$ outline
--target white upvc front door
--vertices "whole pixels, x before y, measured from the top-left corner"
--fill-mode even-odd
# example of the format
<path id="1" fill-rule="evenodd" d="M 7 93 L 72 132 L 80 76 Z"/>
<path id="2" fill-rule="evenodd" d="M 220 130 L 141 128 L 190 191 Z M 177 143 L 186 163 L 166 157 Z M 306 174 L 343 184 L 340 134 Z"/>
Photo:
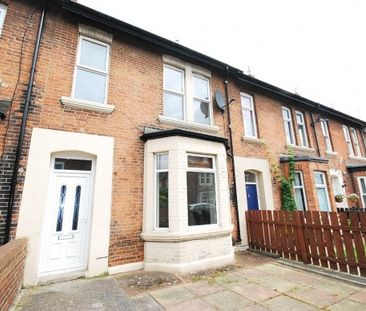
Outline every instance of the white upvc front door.
<path id="1" fill-rule="evenodd" d="M 88 253 L 89 245 L 89 237 L 91 218 L 91 171 L 77 171 L 57 170 L 55 169 L 51 177 L 50 191 L 45 222 L 43 237 L 43 245 L 41 253 L 40 272 L 40 276 L 83 270 L 87 268 Z"/>

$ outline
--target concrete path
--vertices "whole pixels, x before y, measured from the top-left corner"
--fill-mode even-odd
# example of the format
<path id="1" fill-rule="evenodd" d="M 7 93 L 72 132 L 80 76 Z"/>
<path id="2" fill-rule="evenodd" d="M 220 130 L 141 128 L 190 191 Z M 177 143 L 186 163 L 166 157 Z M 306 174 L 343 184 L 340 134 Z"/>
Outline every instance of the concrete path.
<path id="1" fill-rule="evenodd" d="M 16 310 L 144 310 L 202 311 L 207 310 L 245 310 L 250 311 L 259 310 L 289 310 L 293 311 L 302 310 L 345 310 L 349 311 L 358 310 L 366 311 L 366 289 L 343 282 L 304 271 L 282 266 L 274 262 L 258 266 L 254 268 L 236 268 L 232 271 L 224 272 L 219 271 L 208 276 L 199 274 L 195 277 L 190 276 L 189 281 L 184 281 L 179 284 L 129 297 L 124 293 L 118 281 L 119 276 L 108 277 L 97 279 L 71 281 L 37 288 L 23 296 Z"/>

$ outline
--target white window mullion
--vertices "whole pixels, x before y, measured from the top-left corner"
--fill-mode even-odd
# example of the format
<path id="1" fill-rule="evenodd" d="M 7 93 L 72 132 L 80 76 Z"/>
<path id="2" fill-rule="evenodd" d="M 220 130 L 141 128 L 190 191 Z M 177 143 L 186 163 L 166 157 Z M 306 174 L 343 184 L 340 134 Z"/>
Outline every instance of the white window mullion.
<path id="1" fill-rule="evenodd" d="M 186 90 L 185 109 L 185 119 L 193 122 L 194 118 L 193 101 L 193 77 L 192 68 L 190 65 L 186 65 L 186 76 L 185 80 Z"/>

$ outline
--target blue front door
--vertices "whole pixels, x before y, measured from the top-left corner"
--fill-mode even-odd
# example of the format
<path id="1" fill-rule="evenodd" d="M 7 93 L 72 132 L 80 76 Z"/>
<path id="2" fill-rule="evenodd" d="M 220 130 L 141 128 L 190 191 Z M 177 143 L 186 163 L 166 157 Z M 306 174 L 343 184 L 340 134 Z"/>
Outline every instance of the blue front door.
<path id="1" fill-rule="evenodd" d="M 257 185 L 255 184 L 247 184 L 246 187 L 247 198 L 248 210 L 259 210 L 258 195 L 257 189 Z"/>

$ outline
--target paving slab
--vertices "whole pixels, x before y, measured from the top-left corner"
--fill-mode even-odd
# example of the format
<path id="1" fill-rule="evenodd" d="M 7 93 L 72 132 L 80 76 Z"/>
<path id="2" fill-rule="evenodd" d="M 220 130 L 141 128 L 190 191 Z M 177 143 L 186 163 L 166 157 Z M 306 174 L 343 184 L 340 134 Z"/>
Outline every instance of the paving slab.
<path id="1" fill-rule="evenodd" d="M 340 302 L 329 307 L 329 310 L 332 311 L 362 311 L 366 310 L 366 306 L 357 302 L 346 299 L 345 299 Z"/>
<path id="2" fill-rule="evenodd" d="M 245 307 L 252 305 L 253 305 L 253 302 L 229 290 L 225 290 L 227 291 L 223 291 L 206 296 L 202 298 L 203 300 L 219 310 L 232 311 L 241 310 Z"/>
<path id="3" fill-rule="evenodd" d="M 360 303 L 362 303 L 366 305 L 366 288 L 355 293 L 348 297 L 346 298 Z M 366 310 L 366 307 L 365 308 Z"/>
<path id="4" fill-rule="evenodd" d="M 241 286 L 233 287 L 232 290 L 237 293 L 246 298 L 252 301 L 257 302 L 263 301 L 274 297 L 280 295 L 280 293 L 269 288 L 256 284 L 247 284 Z"/>
<path id="5" fill-rule="evenodd" d="M 75 310 L 85 311 L 94 310 L 136 310 L 136 305 L 131 301 L 127 295 L 123 293 L 117 281 L 113 278 L 86 279 L 64 282 L 36 288 L 32 289 L 32 295 L 25 295 L 15 309 L 20 310 L 35 311 L 46 310 L 62 311 Z"/>
<path id="6" fill-rule="evenodd" d="M 303 286 L 298 283 L 292 282 L 280 277 L 276 275 L 270 275 L 259 279 L 258 283 L 264 286 L 283 293 L 291 291 L 297 288 Z"/>
<path id="7" fill-rule="evenodd" d="M 262 305 L 270 310 L 275 311 L 282 311 L 286 310 L 297 311 L 309 311 L 318 310 L 317 308 L 289 297 L 281 295 L 268 300 L 262 303 Z"/>
<path id="8" fill-rule="evenodd" d="M 189 300 L 175 305 L 170 306 L 165 309 L 168 311 L 188 311 L 186 310 L 193 311 L 212 311 L 216 310 L 215 308 L 200 298 L 196 298 L 196 299 Z"/>
<path id="9" fill-rule="evenodd" d="M 341 281 L 335 281 L 331 280 L 328 278 L 321 278 L 316 282 L 310 285 L 312 287 L 317 289 L 322 290 L 330 294 L 339 295 L 337 296 L 345 297 L 361 289 L 359 287 L 353 286 Z"/>
<path id="10" fill-rule="evenodd" d="M 217 277 L 213 280 L 213 284 L 216 284 L 223 287 L 230 288 L 243 285 L 249 284 L 251 282 L 246 279 L 240 276 L 233 273 L 228 273 L 222 276 L 218 277 Z"/>
<path id="11" fill-rule="evenodd" d="M 268 311 L 268 309 L 258 304 L 254 304 L 256 305 L 247 306 L 249 307 L 244 307 L 244 308 L 240 310 L 243 311 Z"/>
<path id="12" fill-rule="evenodd" d="M 289 270 L 289 268 L 273 263 L 269 263 L 261 266 L 256 267 L 257 270 L 265 272 L 269 274 L 275 275 L 279 275 L 286 274 Z"/>
<path id="13" fill-rule="evenodd" d="M 289 281 L 290 281 L 301 284 L 302 285 L 309 285 L 317 283 L 319 281 L 319 277 L 315 276 L 314 274 L 301 272 L 288 269 L 288 271 L 282 274 L 281 273 L 281 277 Z"/>
<path id="14" fill-rule="evenodd" d="M 157 303 L 157 302 L 151 295 L 147 294 L 141 294 L 131 298 L 132 301 L 136 304 L 137 310 L 142 311 L 161 311 L 165 309 Z"/>
<path id="15" fill-rule="evenodd" d="M 224 289 L 224 288 L 216 284 L 211 283 L 206 281 L 200 281 L 200 282 L 185 284 L 183 285 L 184 287 L 195 295 L 199 297 L 225 290 Z"/>
<path id="16" fill-rule="evenodd" d="M 343 297 L 339 295 L 329 293 L 324 290 L 321 290 L 310 287 L 304 286 L 303 287 L 297 288 L 292 291 L 288 292 L 287 295 L 312 305 L 316 306 L 320 308 L 324 308 L 334 304 L 338 302 L 343 299 Z"/>
<path id="17" fill-rule="evenodd" d="M 234 272 L 233 273 L 246 279 L 252 281 L 257 281 L 261 278 L 268 276 L 269 274 L 265 272 L 255 269 L 241 269 Z"/>
<path id="18" fill-rule="evenodd" d="M 150 293 L 150 294 L 158 303 L 164 307 L 186 301 L 195 298 L 195 295 L 182 286 L 176 286 L 172 287 L 158 290 L 151 292 Z"/>

